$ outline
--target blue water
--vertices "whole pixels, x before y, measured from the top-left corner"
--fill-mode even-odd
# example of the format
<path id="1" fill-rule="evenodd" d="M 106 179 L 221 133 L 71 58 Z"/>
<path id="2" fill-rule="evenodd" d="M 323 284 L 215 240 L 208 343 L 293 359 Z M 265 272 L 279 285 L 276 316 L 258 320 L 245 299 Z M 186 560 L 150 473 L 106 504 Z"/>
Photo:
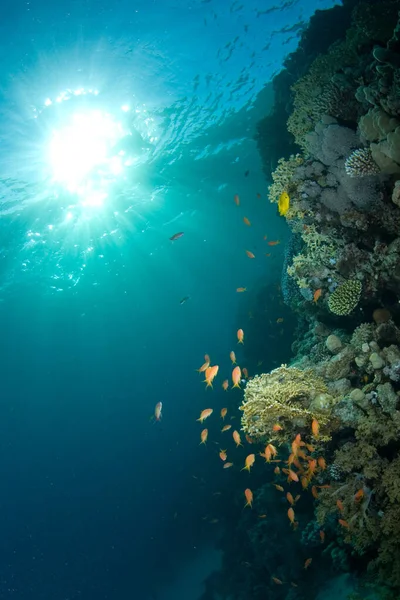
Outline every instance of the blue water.
<path id="1" fill-rule="evenodd" d="M 217 533 L 202 518 L 216 513 L 214 492 L 224 490 L 225 481 L 215 460 L 217 446 L 199 447 L 198 414 L 211 403 L 217 412 L 227 401 L 219 384 L 230 372 L 229 350 L 236 349 L 236 329 L 252 330 L 248 312 L 262 287 L 270 300 L 263 306 L 273 337 L 276 318 L 282 316 L 277 298 L 287 228 L 267 199 L 267 185 L 253 138 L 257 121 L 268 113 L 272 100 L 269 83 L 287 54 L 296 48 L 301 30 L 315 10 L 330 7 L 334 2 L 228 2 L 222 0 L 106 2 L 83 1 L 57 2 L 2 2 L 0 90 L 1 295 L 0 312 L 2 382 L 0 413 L 0 594 L 1 598 L 69 600 L 196 598 L 202 579 L 219 559 L 213 549 Z M 107 195 L 97 206 L 54 180 L 49 162 L 49 139 L 74 113 L 100 109 L 141 137 L 145 146 L 129 153 L 135 160 L 118 175 L 95 176 L 96 193 L 104 185 Z M 206 391 L 196 370 L 207 351 L 222 373 L 213 392 Z M 261 343 L 265 368 L 285 359 L 277 354 L 276 337 Z M 150 418 L 157 402 L 163 401 L 163 421 L 154 424 Z M 282 244 L 269 249 L 263 235 Z M 180 230 L 185 235 L 173 243 L 168 239 Z M 210 434 L 217 438 L 218 424 L 210 424 Z M 258 369 L 256 359 L 247 361 L 253 373 Z M 248 294 L 236 294 L 236 287 L 247 286 Z M 245 256 L 245 249 L 255 252 L 255 261 Z M 251 228 L 242 224 L 244 215 L 252 221 Z M 234 205 L 234 194 L 240 194 L 241 206 Z M 239 404 L 240 391 L 230 402 Z"/>

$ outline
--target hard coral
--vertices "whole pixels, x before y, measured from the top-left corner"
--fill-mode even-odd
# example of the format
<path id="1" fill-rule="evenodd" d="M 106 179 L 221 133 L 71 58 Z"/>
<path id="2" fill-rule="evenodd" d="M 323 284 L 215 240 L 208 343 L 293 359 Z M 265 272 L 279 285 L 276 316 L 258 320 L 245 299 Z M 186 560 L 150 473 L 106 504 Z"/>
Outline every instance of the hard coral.
<path id="1" fill-rule="evenodd" d="M 302 370 L 298 368 L 284 365 L 270 372 L 255 377 L 247 383 L 243 402 L 240 408 L 243 412 L 242 421 L 242 429 L 254 439 L 266 438 L 283 442 L 289 442 L 298 431 L 306 428 L 309 432 L 312 419 L 317 418 L 322 432 L 318 438 L 322 441 L 330 439 L 330 433 L 333 427 L 333 423 L 330 418 L 331 408 L 337 399 L 329 395 L 325 382 L 310 369 Z M 278 422 L 282 428 L 279 432 L 274 432 L 273 427 Z"/>
<path id="2" fill-rule="evenodd" d="M 359 302 L 361 296 L 362 286 L 360 281 L 356 280 L 348 280 L 334 290 L 328 301 L 328 305 L 331 312 L 339 316 L 349 315 L 355 308 Z"/>

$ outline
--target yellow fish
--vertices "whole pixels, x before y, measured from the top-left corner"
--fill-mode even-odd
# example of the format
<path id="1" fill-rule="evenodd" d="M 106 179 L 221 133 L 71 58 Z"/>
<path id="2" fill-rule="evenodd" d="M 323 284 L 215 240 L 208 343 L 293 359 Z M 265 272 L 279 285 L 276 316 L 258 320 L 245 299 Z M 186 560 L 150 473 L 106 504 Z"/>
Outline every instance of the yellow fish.
<path id="1" fill-rule="evenodd" d="M 283 191 L 280 196 L 278 202 L 278 207 L 279 215 L 284 217 L 287 213 L 289 209 L 290 205 L 290 199 L 288 193 L 285 191 Z"/>

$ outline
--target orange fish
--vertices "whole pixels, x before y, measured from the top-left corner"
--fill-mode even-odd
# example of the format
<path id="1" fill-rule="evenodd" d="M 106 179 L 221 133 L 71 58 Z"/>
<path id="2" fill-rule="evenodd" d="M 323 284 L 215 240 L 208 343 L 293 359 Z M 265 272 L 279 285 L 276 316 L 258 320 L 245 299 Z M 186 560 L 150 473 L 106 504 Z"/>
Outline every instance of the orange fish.
<path id="1" fill-rule="evenodd" d="M 281 486 L 277 484 L 273 484 L 278 491 L 283 492 L 284 492 L 284 488 Z"/>
<path id="2" fill-rule="evenodd" d="M 202 423 L 205 419 L 206 419 L 213 413 L 213 409 L 211 408 L 207 408 L 209 409 L 205 409 L 201 412 L 200 417 L 200 418 L 196 420 Z"/>
<path id="3" fill-rule="evenodd" d="M 325 459 L 321 456 L 319 456 L 317 461 L 319 466 L 322 470 L 325 470 L 326 468 L 326 463 Z"/>
<path id="4" fill-rule="evenodd" d="M 220 412 L 221 417 L 224 421 L 224 419 L 227 413 L 227 408 L 222 408 Z"/>
<path id="5" fill-rule="evenodd" d="M 244 337 L 244 333 L 243 329 L 238 329 L 237 334 L 238 343 L 239 343 L 243 344 Z"/>
<path id="6" fill-rule="evenodd" d="M 294 511 L 292 507 L 290 507 L 287 512 L 288 517 L 292 525 L 293 524 L 294 524 L 295 519 L 295 515 Z"/>
<path id="7" fill-rule="evenodd" d="M 232 435 L 234 440 L 236 444 L 236 447 L 241 446 L 242 446 L 240 434 L 235 430 Z"/>
<path id="8" fill-rule="evenodd" d="M 316 290 L 313 295 L 313 302 L 316 303 L 321 296 L 322 292 L 322 289 L 320 288 Z"/>
<path id="9" fill-rule="evenodd" d="M 283 584 L 282 580 L 279 579 L 273 576 L 271 577 L 274 583 L 278 585 L 282 585 Z"/>
<path id="10" fill-rule="evenodd" d="M 248 470 L 249 473 L 251 468 L 254 465 L 255 461 L 255 454 L 250 454 L 246 457 L 245 461 L 245 465 L 242 470 Z"/>
<path id="11" fill-rule="evenodd" d="M 246 252 L 245 250 L 246 254 L 249 258 L 254 259 L 255 257 L 254 253 L 250 252 L 252 251 L 246 250 Z"/>
<path id="12" fill-rule="evenodd" d="M 230 353 L 230 358 L 232 362 L 232 364 L 236 364 L 236 358 L 235 353 L 236 352 L 232 351 Z"/>
<path id="13" fill-rule="evenodd" d="M 275 246 L 279 244 L 280 244 L 280 240 L 276 240 L 274 241 L 270 241 L 266 243 L 270 246 Z"/>
<path id="14" fill-rule="evenodd" d="M 225 391 L 228 391 L 229 386 L 229 382 L 227 378 L 226 380 L 223 381 L 222 386 Z"/>
<path id="15" fill-rule="evenodd" d="M 201 440 L 200 444 L 206 444 L 208 437 L 208 429 L 203 429 L 201 433 Z"/>
<path id="16" fill-rule="evenodd" d="M 233 369 L 232 374 L 232 380 L 233 384 L 232 388 L 239 388 L 240 390 L 240 386 L 239 383 L 241 379 L 241 370 L 239 366 L 237 366 Z"/>
<path id="17" fill-rule="evenodd" d="M 244 507 L 250 506 L 248 507 L 252 508 L 253 499 L 253 495 L 252 491 L 248 488 L 247 488 L 244 493 L 246 499 L 246 503 Z"/>
<path id="18" fill-rule="evenodd" d="M 210 358 L 208 354 L 205 354 L 204 357 L 205 362 L 211 363 L 209 362 L 211 362 Z"/>
<path id="19" fill-rule="evenodd" d="M 357 502 L 361 501 L 361 500 L 364 496 L 364 491 L 365 490 L 361 489 L 357 491 L 357 492 L 354 496 L 354 501 Z"/>
<path id="20" fill-rule="evenodd" d="M 239 287 L 235 290 L 237 291 L 235 292 L 242 293 L 247 291 L 247 288 L 245 287 Z"/>
<path id="21" fill-rule="evenodd" d="M 340 512 L 343 512 L 344 511 L 344 507 L 343 503 L 339 498 L 336 502 L 337 508 L 338 508 Z"/>
<path id="22" fill-rule="evenodd" d="M 242 373 L 245 378 L 248 379 L 248 371 L 246 367 L 245 366 L 242 370 Z"/>
<path id="23" fill-rule="evenodd" d="M 156 421 L 160 421 L 162 418 L 162 402 L 158 402 L 155 407 L 154 413 L 154 417 Z"/>
<path id="24" fill-rule="evenodd" d="M 209 367 L 210 364 L 209 361 L 207 361 L 198 369 L 196 370 L 200 373 L 206 371 Z"/>
<path id="25" fill-rule="evenodd" d="M 221 450 L 220 449 L 219 456 L 222 461 L 226 461 L 227 457 L 226 450 Z"/>
<path id="26" fill-rule="evenodd" d="M 235 194 L 234 197 L 234 201 L 237 206 L 241 205 L 240 204 L 240 199 L 238 194 Z"/>
<path id="27" fill-rule="evenodd" d="M 348 522 L 342 519 L 339 519 L 338 521 L 340 525 L 344 528 L 348 528 L 350 527 Z"/>
<path id="28" fill-rule="evenodd" d="M 320 537 L 321 543 L 324 543 L 325 539 L 325 532 L 322 530 L 321 529 L 319 533 Z"/>
<path id="29" fill-rule="evenodd" d="M 246 441 L 250 444 L 253 444 L 253 440 L 247 433 L 245 436 Z"/>
<path id="30" fill-rule="evenodd" d="M 224 426 L 221 430 L 221 432 L 224 432 L 229 430 L 232 426 L 233 425 L 228 424 Z"/>
<path id="31" fill-rule="evenodd" d="M 233 466 L 233 463 L 231 462 L 226 462 L 223 466 L 224 470 L 225 469 L 229 468 Z"/>
<path id="32" fill-rule="evenodd" d="M 314 498 L 317 499 L 318 497 L 318 493 L 317 489 L 315 485 L 313 485 L 311 489 L 311 492 Z"/>
<path id="33" fill-rule="evenodd" d="M 299 480 L 298 476 L 293 470 L 289 469 L 288 478 L 289 479 L 295 482 L 298 482 Z"/>
<path id="34" fill-rule="evenodd" d="M 280 469 L 277 465 L 274 470 L 274 474 L 278 475 L 279 473 L 280 475 Z"/>
<path id="35" fill-rule="evenodd" d="M 304 567 L 304 569 L 306 569 L 310 566 L 312 562 L 312 558 L 308 558 L 305 562 Z"/>
<path id="36" fill-rule="evenodd" d="M 313 435 L 317 438 L 319 435 L 319 424 L 317 420 L 313 418 L 311 427 Z"/>
<path id="37" fill-rule="evenodd" d="M 289 491 L 286 495 L 286 497 L 289 503 L 293 506 L 295 503 L 294 499 L 291 493 Z"/>
<path id="38" fill-rule="evenodd" d="M 243 218 L 244 223 L 248 226 L 251 226 L 251 224 L 250 220 L 246 217 Z"/>
<path id="39" fill-rule="evenodd" d="M 205 378 L 204 382 L 208 383 L 206 387 L 212 387 L 212 383 L 214 379 L 218 373 L 219 367 L 218 365 L 214 365 L 214 366 L 206 368 L 205 377 Z"/>
<path id="40" fill-rule="evenodd" d="M 272 428 L 273 431 L 276 432 L 281 431 L 284 429 L 278 424 L 274 424 Z"/>

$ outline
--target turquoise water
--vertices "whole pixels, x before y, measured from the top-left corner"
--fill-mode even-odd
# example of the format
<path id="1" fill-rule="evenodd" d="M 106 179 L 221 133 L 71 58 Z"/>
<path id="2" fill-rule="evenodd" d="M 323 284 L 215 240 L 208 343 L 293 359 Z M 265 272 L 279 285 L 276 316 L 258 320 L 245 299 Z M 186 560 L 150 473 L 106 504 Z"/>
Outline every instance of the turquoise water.
<path id="1" fill-rule="evenodd" d="M 253 138 L 256 124 L 271 107 L 270 81 L 289 52 L 295 49 L 302 29 L 315 9 L 330 7 L 333 2 L 288 2 L 282 7 L 250 1 L 243 5 L 238 2 L 121 2 L 7 3 L 3 6 L 1 64 L 1 267 L 2 399 L 0 411 L 0 466 L 2 484 L 0 520 L 1 594 L 11 598 L 99 599 L 159 598 L 188 572 L 205 574 L 193 565 L 216 540 L 216 530 L 204 525 L 203 517 L 216 511 L 211 493 L 226 485 L 214 467 L 215 446 L 199 447 L 198 415 L 211 398 L 196 371 L 207 351 L 225 374 L 230 374 L 229 350 L 236 349 L 236 329 L 251 331 L 250 305 L 263 287 L 269 299 L 263 309 L 271 320 L 271 332 L 284 309 L 276 299 L 287 233 L 285 224 L 267 198 L 267 185 Z M 107 116 L 121 136 L 71 191 L 70 180 L 55 180 L 50 147 L 55 132 L 61 133 L 76 113 L 87 117 L 95 111 Z M 285 360 L 275 337 L 261 343 L 263 364 L 267 369 Z M 118 143 L 127 144 L 120 172 L 109 165 Z M 154 424 L 150 418 L 157 402 L 163 401 L 163 421 Z M 211 397 L 218 410 L 225 401 L 219 381 Z M 257 370 L 256 351 L 249 350 L 248 364 L 253 373 Z M 282 243 L 269 249 L 263 236 Z M 172 243 L 169 238 L 181 230 L 185 235 Z M 81 139 L 67 159 L 74 160 Z M 236 294 L 236 287 L 247 287 L 247 294 Z M 257 258 L 250 261 L 244 250 L 251 250 Z M 101 126 L 98 121 L 91 133 L 95 138 Z M 92 150 L 82 151 L 81 166 Z M 244 215 L 251 220 L 251 228 L 243 224 Z M 240 207 L 235 206 L 234 195 L 240 195 Z"/>

